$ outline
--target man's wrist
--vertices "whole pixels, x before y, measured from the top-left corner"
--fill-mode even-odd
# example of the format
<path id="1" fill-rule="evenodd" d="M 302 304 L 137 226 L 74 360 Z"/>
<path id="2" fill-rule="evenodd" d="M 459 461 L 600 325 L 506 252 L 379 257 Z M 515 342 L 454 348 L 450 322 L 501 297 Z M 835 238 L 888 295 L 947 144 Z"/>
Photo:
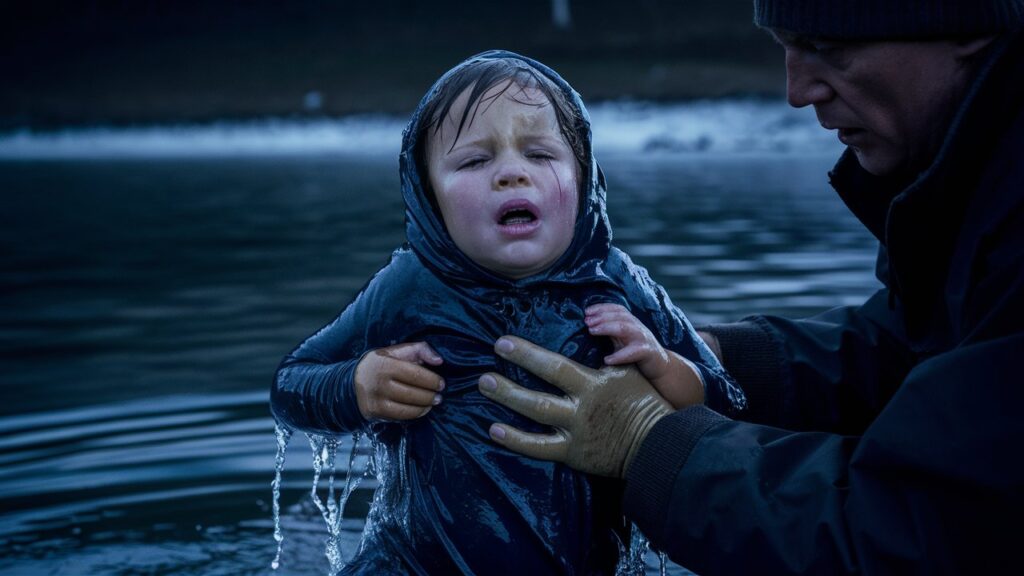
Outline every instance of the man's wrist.
<path id="1" fill-rule="evenodd" d="M 638 417 L 640 423 L 635 434 L 633 436 L 624 459 L 622 467 L 619 473 L 619 478 L 625 478 L 627 471 L 634 460 L 639 449 L 657 422 L 674 412 L 667 402 L 660 398 L 654 399 L 643 411 Z"/>

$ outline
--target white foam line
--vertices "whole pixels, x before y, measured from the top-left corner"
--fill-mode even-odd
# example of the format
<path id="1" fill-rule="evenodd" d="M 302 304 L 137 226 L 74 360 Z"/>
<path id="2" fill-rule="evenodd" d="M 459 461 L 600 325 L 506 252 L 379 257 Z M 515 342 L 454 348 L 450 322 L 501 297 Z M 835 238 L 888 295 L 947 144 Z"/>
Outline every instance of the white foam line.
<path id="1" fill-rule="evenodd" d="M 327 155 L 397 155 L 406 118 L 379 116 L 356 116 L 336 119 L 306 120 L 275 119 L 195 125 L 72 128 L 52 131 L 21 130 L 0 134 L 0 160 L 264 156 Z M 783 102 L 751 100 L 717 100 L 670 104 L 655 104 L 643 102 L 607 102 L 590 107 L 597 155 L 606 152 L 727 155 L 750 153 L 787 154 L 835 154 L 840 148 L 834 136 L 820 128 L 811 109 L 794 110 Z"/>

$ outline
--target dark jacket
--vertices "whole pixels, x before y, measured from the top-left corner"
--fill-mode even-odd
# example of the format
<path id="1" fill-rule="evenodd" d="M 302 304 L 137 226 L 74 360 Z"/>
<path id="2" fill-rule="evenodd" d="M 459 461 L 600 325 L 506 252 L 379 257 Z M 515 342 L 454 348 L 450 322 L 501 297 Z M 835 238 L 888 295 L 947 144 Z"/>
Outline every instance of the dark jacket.
<path id="1" fill-rule="evenodd" d="M 1024 369 L 1024 52 L 1020 32 L 998 40 L 954 121 L 933 165 L 908 186 L 898 187 L 865 173 L 848 150 L 832 172 L 832 183 L 846 203 L 881 242 L 877 271 L 885 287 L 858 308 L 840 308 L 804 321 L 757 315 L 738 324 L 709 327 L 720 339 L 726 365 L 748 395 L 750 423 L 731 420 L 698 406 L 659 421 L 643 444 L 627 476 L 626 511 L 657 547 L 700 574 L 926 574 L 1003 572 L 1018 564 L 1020 545 L 1024 538 Z"/>
<path id="2" fill-rule="evenodd" d="M 584 574 L 613 572 L 618 555 L 617 529 L 622 527 L 620 482 L 586 476 L 561 465 L 522 457 L 493 444 L 486 431 L 493 422 L 508 422 L 525 430 L 542 431 L 543 427 L 483 397 L 477 390 L 478 377 L 494 370 L 532 389 L 558 393 L 550 385 L 493 355 L 494 340 L 509 333 L 541 344 L 594 368 L 611 349 L 609 339 L 590 337 L 583 321 L 585 307 L 600 302 L 623 303 L 669 348 L 699 364 L 710 400 L 723 411 L 742 404 L 742 396 L 663 289 L 610 243 L 603 176 L 591 155 L 589 121 L 581 99 L 559 76 L 539 63 L 523 59 L 554 80 L 579 110 L 586 136 L 580 209 L 571 246 L 549 270 L 516 282 L 477 266 L 456 247 L 425 191 L 415 159 L 417 118 L 435 91 L 428 92 L 404 135 L 399 167 L 406 210 L 406 241 L 337 319 L 301 344 L 281 363 L 272 394 L 273 415 L 290 427 L 331 435 L 367 428 L 384 454 L 381 482 L 359 554 L 346 571 L 370 573 L 398 570 L 400 556 L 408 572 L 438 574 Z M 405 423 L 366 423 L 361 417 L 354 397 L 353 374 L 362 356 L 370 350 L 413 340 L 427 342 L 445 359 L 435 371 L 445 379 L 444 400 L 424 417 Z M 522 57 L 506 52 L 488 52 L 475 58 Z"/>

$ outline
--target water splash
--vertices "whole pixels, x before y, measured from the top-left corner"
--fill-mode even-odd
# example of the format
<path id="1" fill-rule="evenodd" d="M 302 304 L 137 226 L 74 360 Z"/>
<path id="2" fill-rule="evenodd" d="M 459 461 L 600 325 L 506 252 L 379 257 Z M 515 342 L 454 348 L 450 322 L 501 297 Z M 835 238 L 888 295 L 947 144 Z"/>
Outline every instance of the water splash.
<path id="1" fill-rule="evenodd" d="M 646 572 L 646 565 L 645 558 L 649 548 L 649 542 L 635 524 L 630 524 L 630 545 L 628 550 L 619 542 L 619 562 L 616 568 L 615 576 L 643 576 Z M 662 574 L 665 574 L 665 566 L 664 559 L 662 556 Z"/>
<path id="2" fill-rule="evenodd" d="M 363 434 L 353 433 L 344 487 L 336 497 L 335 485 L 337 452 L 341 442 L 341 438 L 307 433 L 313 456 L 313 480 L 310 494 L 314 504 L 324 519 L 329 534 L 325 544 L 325 555 L 330 565 L 330 575 L 336 574 L 346 565 L 341 548 L 341 526 L 344 509 L 351 495 L 365 477 L 375 476 L 379 482 L 367 517 L 359 549 L 363 546 L 369 536 L 380 530 L 400 530 L 408 537 L 411 530 L 409 520 L 410 488 L 406 457 L 407 451 L 406 436 L 402 434 L 397 445 L 380 441 L 372 435 L 370 449 L 361 474 L 356 463 Z M 275 429 L 277 448 L 273 488 L 274 539 L 277 543 L 277 551 L 271 566 L 275 571 L 279 568 L 284 539 L 280 526 L 280 490 L 286 450 L 292 434 L 289 428 L 277 422 Z M 646 572 L 645 558 L 649 549 L 649 542 L 636 526 L 631 524 L 629 549 L 619 543 L 619 561 L 615 571 L 616 576 L 644 576 Z M 318 488 L 326 467 L 328 476 L 327 498 L 321 499 Z M 662 576 L 666 575 L 667 559 L 665 554 L 658 552 Z"/>
<path id="3" fill-rule="evenodd" d="M 313 466 L 314 474 L 310 495 L 315 505 L 320 512 L 327 526 L 328 536 L 325 542 L 325 553 L 331 568 L 330 574 L 335 574 L 345 565 L 340 548 L 340 537 L 341 515 L 335 496 L 336 455 L 339 442 L 337 438 L 312 434 L 307 434 L 313 454 Z M 318 492 L 320 479 L 325 466 L 329 468 L 328 485 L 328 490 L 325 503 L 319 496 Z"/>
<path id="4" fill-rule="evenodd" d="M 313 434 L 306 434 L 313 456 L 313 479 L 310 494 L 314 504 L 322 516 L 327 527 L 328 537 L 325 543 L 325 555 L 330 565 L 330 574 L 336 574 L 346 565 L 341 547 L 341 527 L 345 506 L 351 495 L 367 472 L 361 474 L 357 472 L 356 461 L 362 435 L 354 432 L 346 472 L 345 484 L 340 494 L 336 494 L 335 484 L 337 452 L 342 438 Z M 277 438 L 277 455 L 275 459 L 275 478 L 272 483 L 273 491 L 274 537 L 277 543 L 277 551 L 271 566 L 275 571 L 279 568 L 284 539 L 280 524 L 280 490 L 286 450 L 292 433 L 290 429 L 276 422 L 275 431 Z M 321 499 L 319 492 L 320 481 L 326 467 L 328 478 L 328 490 L 325 498 Z M 368 460 L 366 468 L 371 466 Z"/>
<path id="5" fill-rule="evenodd" d="M 407 463 L 407 447 L 405 434 L 401 434 L 398 444 L 380 441 L 374 437 L 372 444 L 372 456 L 367 473 L 375 475 L 378 481 L 378 489 L 375 491 L 363 534 L 363 540 L 367 541 L 368 536 L 383 530 L 399 530 L 406 538 L 411 538 L 411 527 L 409 521 L 410 490 Z"/>
<path id="6" fill-rule="evenodd" d="M 343 511 L 351 495 L 358 487 L 362 480 L 367 474 L 369 466 L 369 461 L 364 465 L 364 474 L 355 474 L 357 469 L 355 465 L 358 451 L 358 446 L 362 437 L 361 433 L 357 432 L 352 435 L 352 447 L 349 456 L 346 479 L 346 483 L 338 503 L 339 510 Z"/>
<path id="7" fill-rule="evenodd" d="M 272 503 L 274 530 L 273 536 L 277 544 L 276 554 L 271 564 L 272 570 L 277 570 L 280 565 L 280 559 L 283 547 L 283 536 L 280 523 L 280 490 L 287 446 L 292 435 L 292 430 L 279 423 L 275 423 L 275 433 L 277 445 L 277 450 L 275 458 L 275 475 L 272 485 L 273 496 Z"/>

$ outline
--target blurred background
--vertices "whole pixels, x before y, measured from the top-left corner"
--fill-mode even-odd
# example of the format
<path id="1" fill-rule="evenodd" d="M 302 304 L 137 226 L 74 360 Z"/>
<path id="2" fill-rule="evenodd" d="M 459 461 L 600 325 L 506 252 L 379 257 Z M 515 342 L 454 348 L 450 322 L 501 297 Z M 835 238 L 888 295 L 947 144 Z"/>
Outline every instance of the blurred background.
<path id="1" fill-rule="evenodd" d="M 552 66 L 582 93 L 593 118 L 595 152 L 609 179 L 609 210 L 616 244 L 651 272 L 694 323 L 734 320 L 758 312 L 798 316 L 860 301 L 873 290 L 874 240 L 852 217 L 827 185 L 826 173 L 843 149 L 809 111 L 785 105 L 782 51 L 753 26 L 750 0 L 520 1 L 513 6 L 452 0 L 145 2 L 144 0 L 5 3 L 0 23 L 0 295 L 0 574 L 271 574 L 276 550 L 271 489 L 278 443 L 266 400 L 279 359 L 341 310 L 405 238 L 396 159 L 406 117 L 436 77 L 469 55 L 494 47 L 519 51 Z M 328 527 L 310 496 L 314 461 L 306 437 L 294 435 L 282 475 L 282 574 L 325 574 Z M 353 495 L 334 533 L 345 559 L 355 552 L 374 482 L 368 477 Z M 338 449 L 337 484 L 346 477 L 353 442 L 346 438 Z M 357 449 L 356 478 L 365 470 L 365 447 Z M 656 555 L 648 554 L 648 574 L 660 573 Z"/>
<path id="2" fill-rule="evenodd" d="M 495 47 L 529 54 L 559 70 L 590 101 L 627 97 L 654 100 L 741 95 L 780 95 L 783 77 L 771 39 L 753 26 L 750 0 L 640 0 L 635 2 L 547 0 L 524 0 L 514 4 L 441 0 L 378 0 L 371 2 L 312 0 L 246 0 L 153 2 L 84 0 L 79 2 L 40 1 L 6 4 L 0 30 L 5 86 L 0 96 L 0 127 L 49 127 L 73 124 L 113 124 L 331 115 L 373 112 L 408 113 L 432 82 L 444 71 L 471 54 Z"/>

